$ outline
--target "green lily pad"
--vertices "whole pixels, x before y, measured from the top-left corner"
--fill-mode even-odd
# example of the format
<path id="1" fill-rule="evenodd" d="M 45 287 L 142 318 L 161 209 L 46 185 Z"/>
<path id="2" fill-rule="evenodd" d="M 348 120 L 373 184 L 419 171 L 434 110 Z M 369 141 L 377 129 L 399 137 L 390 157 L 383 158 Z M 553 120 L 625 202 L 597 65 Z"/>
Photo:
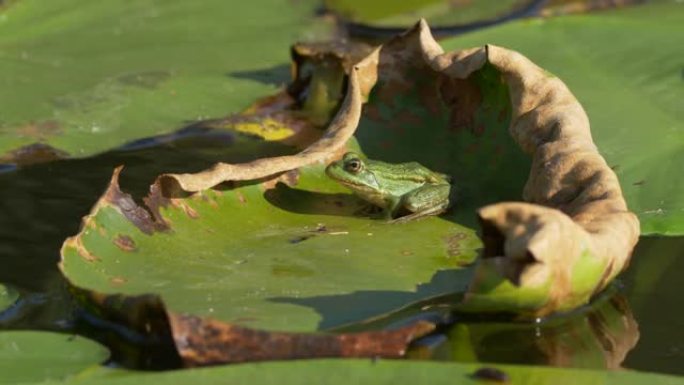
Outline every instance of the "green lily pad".
<path id="1" fill-rule="evenodd" d="M 159 293 L 170 311 L 190 313 L 254 327 L 293 331 L 312 331 L 358 321 L 394 310 L 427 297 L 464 290 L 470 274 L 459 267 L 472 261 L 479 242 L 472 230 L 441 218 L 397 225 L 355 216 L 362 204 L 325 176 L 321 165 L 302 171 L 296 188 L 280 184 L 267 190 L 260 182 L 226 190 L 209 190 L 190 198 L 166 200 L 157 196 L 149 200 L 157 217 L 153 222 L 127 195 L 118 191 L 117 176 L 85 222 L 81 233 L 63 244 L 61 269 L 74 285 L 106 293 L 140 294 L 152 292 Z"/>
<path id="2" fill-rule="evenodd" d="M 200 3 L 148 0 L 137 2 L 121 0 L 83 4 L 77 0 L 55 0 L 48 4 L 33 0 L 24 0 L 0 11 L 0 93 L 0 162 L 33 162 L 32 157 L 51 158 L 69 156 L 82 157 L 120 146 L 135 139 L 172 132 L 195 120 L 219 117 L 242 110 L 258 98 L 271 93 L 288 79 L 288 46 L 316 27 L 318 38 L 328 35 L 313 18 L 316 1 L 308 1 L 293 3 L 277 0 L 255 3 L 246 2 L 232 3 L 216 0 Z M 42 146 L 25 147 L 37 143 Z"/>
<path id="3" fill-rule="evenodd" d="M 378 384 L 415 383 L 446 384 L 469 384 L 478 385 L 491 383 L 555 385 L 560 384 L 642 384 L 667 385 L 684 384 L 684 380 L 680 377 L 630 371 L 612 371 L 578 370 L 526 366 L 421 362 L 406 362 L 387 360 L 308 360 L 291 362 L 277 362 L 261 364 L 249 364 L 157 373 L 133 373 L 127 374 L 117 370 L 104 369 L 75 383 L 102 384 L 122 384 L 155 383 L 178 384 L 192 383 L 211 384 L 241 383 L 276 384 L 298 384 L 305 383 L 328 384 L 369 383 Z M 508 381 L 487 380 L 488 377 L 508 379 Z"/>
<path id="4" fill-rule="evenodd" d="M 109 353 L 107 349 L 95 342 L 82 337 L 48 332 L 22 331 L 2 331 L 0 335 L 0 384 L 16 384 L 22 382 L 31 382 L 60 381 L 74 379 L 91 368 L 95 368 L 109 357 Z"/>
<path id="5" fill-rule="evenodd" d="M 684 234 L 684 182 L 680 165 L 684 163 L 684 111 L 681 107 L 683 96 L 680 40 L 684 35 L 684 5 L 675 1 L 668 4 L 653 4 L 593 14 L 569 16 L 540 20 L 520 21 L 443 41 L 443 46 L 448 50 L 488 43 L 504 46 L 517 50 L 564 81 L 576 96 L 588 113 L 594 139 L 606 161 L 617 173 L 629 208 L 639 216 L 642 234 Z"/>
<path id="6" fill-rule="evenodd" d="M 507 13 L 521 5 L 521 0 L 486 1 L 482 2 L 459 2 L 440 0 L 423 0 L 403 1 L 399 2 L 390 0 L 372 1 L 348 0 L 326 0 L 325 4 L 331 10 L 354 22 L 380 27 L 386 26 L 407 28 L 414 24 L 418 18 L 426 18 L 432 26 L 443 26 L 468 23 L 496 17 Z"/>

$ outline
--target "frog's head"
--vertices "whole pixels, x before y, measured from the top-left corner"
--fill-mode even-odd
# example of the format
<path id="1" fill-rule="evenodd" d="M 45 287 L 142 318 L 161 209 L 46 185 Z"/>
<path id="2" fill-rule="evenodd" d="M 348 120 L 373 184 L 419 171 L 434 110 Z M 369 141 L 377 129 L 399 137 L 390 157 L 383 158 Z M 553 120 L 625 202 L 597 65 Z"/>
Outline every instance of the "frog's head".
<path id="1" fill-rule="evenodd" d="M 342 159 L 331 163 L 326 169 L 326 175 L 353 190 L 377 190 L 379 186 L 374 173 L 367 167 L 367 163 L 357 154 L 353 152 L 347 152 Z"/>

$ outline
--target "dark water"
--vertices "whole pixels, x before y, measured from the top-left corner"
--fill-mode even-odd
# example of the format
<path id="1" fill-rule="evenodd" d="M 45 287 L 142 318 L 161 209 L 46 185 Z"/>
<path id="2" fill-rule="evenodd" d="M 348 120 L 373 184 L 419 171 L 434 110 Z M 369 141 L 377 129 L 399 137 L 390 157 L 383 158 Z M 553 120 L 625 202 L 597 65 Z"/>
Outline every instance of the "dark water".
<path id="1" fill-rule="evenodd" d="M 452 318 L 452 326 L 444 326 L 440 332 L 421 341 L 411 349 L 410 357 L 416 359 L 499 362 L 592 368 L 627 368 L 679 374 L 684 374 L 684 308 L 682 307 L 680 277 L 684 275 L 684 237 L 674 238 L 642 238 L 635 252 L 630 268 L 608 292 L 599 297 L 592 305 L 566 315 L 552 318 L 537 324 Z M 121 180 L 122 188 L 136 196 L 143 196 L 156 176 L 163 172 L 197 171 L 221 159 L 234 162 L 249 160 L 255 154 L 273 154 L 293 151 L 281 146 L 227 135 L 220 138 L 201 139 L 127 151 L 113 151 L 90 159 L 58 161 L 0 173 L 0 281 L 19 290 L 22 296 L 17 304 L 0 315 L 0 329 L 41 329 L 74 332 L 72 306 L 57 268 L 60 247 L 65 238 L 78 232 L 81 217 L 88 212 L 107 184 L 113 168 L 121 164 L 127 165 Z M 439 299 L 368 324 L 356 325 L 356 330 L 391 326 L 408 322 L 416 317 L 449 318 L 449 299 Z M 224 146 L 237 143 L 239 150 L 227 154 Z"/>

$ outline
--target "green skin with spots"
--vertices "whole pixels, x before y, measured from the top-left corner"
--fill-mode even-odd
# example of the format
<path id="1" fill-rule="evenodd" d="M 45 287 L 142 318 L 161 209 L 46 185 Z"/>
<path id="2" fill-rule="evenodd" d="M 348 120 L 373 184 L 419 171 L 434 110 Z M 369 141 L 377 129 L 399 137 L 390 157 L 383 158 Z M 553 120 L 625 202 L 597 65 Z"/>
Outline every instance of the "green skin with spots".
<path id="1" fill-rule="evenodd" d="M 449 207 L 451 188 L 449 176 L 434 172 L 416 162 L 393 164 L 378 161 L 362 159 L 357 153 L 347 152 L 340 161 L 332 162 L 326 169 L 326 173 L 329 177 L 350 189 L 359 197 L 383 209 L 384 218 L 399 221 L 405 221 L 442 213 Z M 407 215 L 397 218 L 404 211 Z"/>

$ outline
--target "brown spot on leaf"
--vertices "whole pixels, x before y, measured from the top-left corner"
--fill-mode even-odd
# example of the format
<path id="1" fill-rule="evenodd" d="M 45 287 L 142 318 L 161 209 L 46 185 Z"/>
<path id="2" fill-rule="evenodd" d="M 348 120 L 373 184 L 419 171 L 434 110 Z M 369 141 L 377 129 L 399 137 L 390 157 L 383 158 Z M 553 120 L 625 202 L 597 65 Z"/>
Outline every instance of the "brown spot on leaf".
<path id="1" fill-rule="evenodd" d="M 320 334 L 272 332 L 253 329 L 209 319 L 203 319 L 195 316 L 170 313 L 169 317 L 178 351 L 185 365 L 189 367 L 232 363 L 274 360 L 332 357 L 372 357 L 395 358 L 402 357 L 411 341 L 433 331 L 435 326 L 430 322 L 421 321 L 403 328 L 394 330 L 341 334 Z"/>
<path id="2" fill-rule="evenodd" d="M 197 219 L 200 217 L 199 213 L 184 201 L 181 199 L 171 199 L 170 201 L 173 206 L 178 208 L 182 210 L 187 216 L 193 219 Z"/>
<path id="3" fill-rule="evenodd" d="M 494 382 L 501 383 L 508 383 L 510 380 L 509 376 L 504 371 L 491 367 L 482 367 L 474 372 L 472 376 L 474 379 Z"/>
<path id="4" fill-rule="evenodd" d="M 482 95 L 480 89 L 472 80 L 464 79 L 450 78 L 445 76 L 441 78 L 440 87 L 440 91 L 444 102 L 450 111 L 449 126 L 453 132 L 458 132 L 464 129 L 475 130 L 474 123 L 475 115 L 482 102 Z"/>
<path id="5" fill-rule="evenodd" d="M 75 248 L 80 256 L 84 259 L 89 262 L 95 262 L 101 260 L 93 254 L 83 245 L 82 240 L 80 236 L 75 236 L 77 237 L 72 237 L 67 239 L 62 247 L 71 247 Z"/>
<path id="6" fill-rule="evenodd" d="M 0 157 L 0 163 L 8 163 L 15 164 L 19 166 L 24 166 L 68 158 L 69 154 L 61 150 L 55 148 L 47 144 L 41 143 L 35 143 L 30 145 L 24 146 L 14 150 Z"/>
<path id="7" fill-rule="evenodd" d="M 22 126 L 18 127 L 17 131 L 17 135 L 21 137 L 26 137 L 38 140 L 45 140 L 62 132 L 58 121 L 52 120 L 45 120 L 47 121 L 35 122 L 29 122 Z"/>
<path id="8" fill-rule="evenodd" d="M 156 183 L 151 186 L 151 192 L 149 196 L 145 201 L 150 209 L 154 209 L 156 213 L 156 218 L 152 217 L 149 212 L 142 207 L 138 206 L 129 194 L 122 192 L 119 186 L 118 179 L 123 166 L 119 166 L 114 171 L 108 187 L 103 196 L 93 209 L 93 213 L 97 211 L 102 203 L 106 203 L 115 207 L 130 221 L 143 232 L 147 234 L 151 234 L 156 231 L 164 231 L 169 229 L 168 225 L 161 217 L 158 212 L 158 205 L 166 201 L 159 196 L 159 189 Z"/>
<path id="9" fill-rule="evenodd" d="M 127 252 L 131 252 L 136 250 L 136 245 L 133 239 L 129 236 L 120 234 L 113 240 L 114 244 L 122 250 Z"/>
<path id="10" fill-rule="evenodd" d="M 461 245 L 461 241 L 465 240 L 467 237 L 465 233 L 457 233 L 447 237 L 445 239 L 447 255 L 450 257 L 456 257 L 460 256 L 462 252 Z"/>

